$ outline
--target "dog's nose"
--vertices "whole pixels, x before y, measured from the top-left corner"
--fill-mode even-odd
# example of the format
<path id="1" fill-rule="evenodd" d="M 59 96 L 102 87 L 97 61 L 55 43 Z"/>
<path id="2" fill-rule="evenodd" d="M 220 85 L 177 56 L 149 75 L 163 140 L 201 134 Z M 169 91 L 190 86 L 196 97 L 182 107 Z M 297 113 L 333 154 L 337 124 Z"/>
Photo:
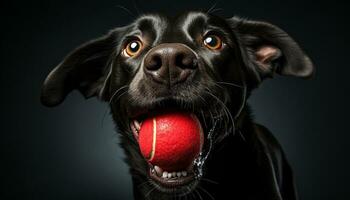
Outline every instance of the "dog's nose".
<path id="1" fill-rule="evenodd" d="M 146 75 L 150 77 L 156 82 L 164 84 L 172 85 L 183 82 L 189 78 L 192 73 L 194 73 L 197 68 L 198 64 L 196 56 L 190 48 L 182 44 L 178 43 L 166 43 L 157 46 L 150 50 L 144 60 L 144 71 Z"/>

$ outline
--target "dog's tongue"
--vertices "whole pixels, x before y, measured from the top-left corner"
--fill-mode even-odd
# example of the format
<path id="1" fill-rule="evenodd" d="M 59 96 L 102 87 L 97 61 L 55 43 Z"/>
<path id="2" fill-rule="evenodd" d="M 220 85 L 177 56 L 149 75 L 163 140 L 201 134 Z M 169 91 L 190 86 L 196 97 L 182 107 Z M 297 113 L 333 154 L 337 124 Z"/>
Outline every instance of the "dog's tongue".
<path id="1" fill-rule="evenodd" d="M 161 168 L 166 171 L 171 172 L 185 170 L 192 165 L 193 160 L 197 157 L 201 150 L 204 138 L 202 128 L 200 122 L 194 114 L 181 112 L 172 112 L 170 113 L 164 113 L 153 116 L 144 120 L 142 123 L 139 133 L 139 144 L 141 152 L 146 159 L 153 165 Z"/>

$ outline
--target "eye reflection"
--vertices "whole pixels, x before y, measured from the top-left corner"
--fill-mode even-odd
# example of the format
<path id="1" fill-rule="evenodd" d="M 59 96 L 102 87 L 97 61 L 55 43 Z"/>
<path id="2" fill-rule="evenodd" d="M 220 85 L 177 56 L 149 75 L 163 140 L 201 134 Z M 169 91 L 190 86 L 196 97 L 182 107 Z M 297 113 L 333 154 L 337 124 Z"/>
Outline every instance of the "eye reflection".
<path id="1" fill-rule="evenodd" d="M 131 41 L 127 44 L 125 49 L 124 50 L 125 55 L 129 57 L 131 57 L 135 56 L 139 53 L 142 48 L 142 42 L 138 40 L 133 40 Z"/>
<path id="2" fill-rule="evenodd" d="M 221 38 L 215 35 L 209 35 L 205 37 L 203 41 L 204 45 L 208 48 L 212 50 L 218 50 L 222 48 L 222 42 Z"/>

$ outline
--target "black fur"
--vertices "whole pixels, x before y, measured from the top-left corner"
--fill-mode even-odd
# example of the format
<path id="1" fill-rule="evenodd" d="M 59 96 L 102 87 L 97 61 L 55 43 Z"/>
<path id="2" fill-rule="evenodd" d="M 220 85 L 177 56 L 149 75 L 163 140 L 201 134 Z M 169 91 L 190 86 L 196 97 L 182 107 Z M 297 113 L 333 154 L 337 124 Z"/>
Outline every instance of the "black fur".
<path id="1" fill-rule="evenodd" d="M 133 181 L 135 199 L 171 199 L 175 198 L 204 199 L 240 199 L 293 200 L 297 199 L 292 172 L 278 143 L 267 129 L 253 121 L 246 100 L 252 90 L 258 87 L 262 80 L 275 74 L 288 75 L 307 78 L 313 75 L 314 69 L 310 60 L 291 37 L 281 29 L 268 23 L 241 19 L 236 17 L 225 19 L 202 12 L 188 12 L 172 18 L 156 14 L 142 16 L 129 25 L 112 30 L 106 35 L 82 45 L 69 54 L 48 76 L 43 86 L 41 100 L 45 106 L 55 106 L 61 103 L 69 92 L 77 88 L 87 98 L 95 96 L 110 103 L 112 116 L 120 133 Z M 215 130 L 214 146 L 205 164 L 203 177 L 188 187 L 175 188 L 172 192 L 166 191 L 148 177 L 148 164 L 141 155 L 137 142 L 131 132 L 129 125 L 130 119 L 141 114 L 165 108 L 174 108 L 188 110 L 199 116 L 206 134 L 212 128 L 216 118 L 218 124 Z M 156 83 L 143 74 L 143 61 L 148 52 L 158 44 L 181 43 L 192 49 L 198 57 L 198 69 L 187 81 L 170 87 Z M 145 45 L 138 56 L 131 58 L 124 58 L 121 53 L 127 42 L 137 36 L 144 40 Z M 223 39 L 225 45 L 221 51 L 212 51 L 204 47 L 201 41 L 203 36 L 209 32 L 218 35 Z M 266 46 L 271 47 L 273 56 L 261 59 L 267 52 L 259 52 Z"/>

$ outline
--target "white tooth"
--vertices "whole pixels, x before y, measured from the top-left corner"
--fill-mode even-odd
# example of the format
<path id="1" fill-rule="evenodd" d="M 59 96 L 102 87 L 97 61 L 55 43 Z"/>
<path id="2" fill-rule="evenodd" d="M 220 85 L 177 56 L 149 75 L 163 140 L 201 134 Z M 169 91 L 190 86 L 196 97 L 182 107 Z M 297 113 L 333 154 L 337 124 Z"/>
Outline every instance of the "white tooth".
<path id="1" fill-rule="evenodd" d="M 182 172 L 181 174 L 181 172 L 177 172 L 177 177 L 181 177 Z"/>
<path id="2" fill-rule="evenodd" d="M 162 175 L 162 178 L 167 178 L 168 176 L 168 172 L 164 171 Z"/>
<path id="3" fill-rule="evenodd" d="M 172 177 L 172 173 L 168 173 L 167 178 L 171 178 Z"/>
<path id="4" fill-rule="evenodd" d="M 187 176 L 187 171 L 182 171 L 181 174 L 182 172 L 182 176 Z"/>
<path id="5" fill-rule="evenodd" d="M 172 172 L 172 177 L 176 177 L 176 172 Z"/>
<path id="6" fill-rule="evenodd" d="M 163 171 L 160 167 L 156 166 L 155 165 L 154 170 L 155 170 L 157 175 L 160 176 L 163 174 Z"/>
<path id="7" fill-rule="evenodd" d="M 136 120 L 134 120 L 134 125 L 138 132 L 140 129 L 140 123 Z"/>

